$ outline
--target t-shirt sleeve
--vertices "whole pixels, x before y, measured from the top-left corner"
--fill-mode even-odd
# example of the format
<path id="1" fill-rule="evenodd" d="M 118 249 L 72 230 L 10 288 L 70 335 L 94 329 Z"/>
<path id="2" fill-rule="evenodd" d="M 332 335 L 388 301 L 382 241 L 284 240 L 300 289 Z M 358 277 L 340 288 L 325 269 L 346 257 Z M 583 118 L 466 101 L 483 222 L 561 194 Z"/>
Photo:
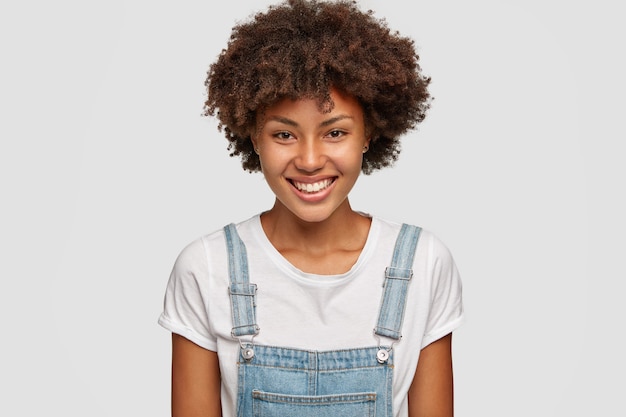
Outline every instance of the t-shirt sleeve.
<path id="1" fill-rule="evenodd" d="M 422 348 L 450 333 L 461 325 L 464 315 L 462 296 L 462 285 L 458 270 L 449 249 L 437 238 L 433 236 L 429 249 L 429 270 L 431 274 L 431 303 L 427 322 L 422 344 Z"/>
<path id="2" fill-rule="evenodd" d="M 206 252 L 202 240 L 198 239 L 184 248 L 177 258 L 169 278 L 164 299 L 164 308 L 157 322 L 163 327 L 186 338 L 200 346 L 216 352 L 217 344 L 216 338 L 212 334 L 207 313 L 207 308 L 205 296 L 208 279 L 208 268 Z"/>

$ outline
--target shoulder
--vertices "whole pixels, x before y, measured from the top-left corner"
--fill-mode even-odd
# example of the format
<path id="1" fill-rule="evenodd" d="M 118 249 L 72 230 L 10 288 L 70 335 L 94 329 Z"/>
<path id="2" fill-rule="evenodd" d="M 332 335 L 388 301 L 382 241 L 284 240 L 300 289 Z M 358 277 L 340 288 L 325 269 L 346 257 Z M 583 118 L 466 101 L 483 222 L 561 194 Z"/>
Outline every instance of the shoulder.
<path id="1" fill-rule="evenodd" d="M 182 270 L 192 270 L 207 266 L 211 258 L 217 258 L 222 259 L 226 254 L 226 240 L 224 228 L 226 224 L 220 228 L 201 236 L 195 239 L 183 247 L 176 259 L 175 268 Z M 234 224 L 239 234 L 247 236 L 254 229 L 258 219 L 258 215 L 251 218 L 232 224 Z"/>
<path id="2" fill-rule="evenodd" d="M 416 224 L 405 223 L 381 218 L 373 216 L 373 222 L 378 229 L 378 239 L 390 245 L 396 242 L 403 224 L 415 227 L 418 231 L 418 240 L 416 248 L 416 261 L 420 262 L 431 269 L 444 265 L 454 264 L 453 256 L 448 246 L 431 230 Z"/>
<path id="3" fill-rule="evenodd" d="M 433 254 L 449 255 L 450 251 L 444 242 L 433 232 L 429 229 L 421 226 L 418 224 L 405 223 L 386 219 L 375 216 L 372 216 L 373 221 L 379 227 L 381 238 L 386 236 L 396 238 L 405 224 L 413 227 L 417 229 L 419 234 L 418 245 L 422 246 L 427 246 Z"/>

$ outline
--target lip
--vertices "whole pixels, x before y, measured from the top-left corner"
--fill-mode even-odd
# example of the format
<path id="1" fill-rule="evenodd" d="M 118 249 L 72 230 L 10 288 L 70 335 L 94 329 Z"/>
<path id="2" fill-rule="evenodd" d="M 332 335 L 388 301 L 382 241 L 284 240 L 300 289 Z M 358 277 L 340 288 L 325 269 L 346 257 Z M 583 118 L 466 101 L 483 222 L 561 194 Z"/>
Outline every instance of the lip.
<path id="1" fill-rule="evenodd" d="M 289 178 L 286 180 L 290 183 L 291 188 L 298 198 L 304 201 L 313 203 L 314 202 L 318 202 L 323 200 L 330 194 L 336 183 L 338 177 L 334 176 L 333 177 L 313 178 Z M 312 191 L 310 192 L 299 189 L 295 184 L 296 181 L 299 185 L 320 184 L 326 181 L 330 181 L 330 183 L 324 188 L 317 191 Z"/>

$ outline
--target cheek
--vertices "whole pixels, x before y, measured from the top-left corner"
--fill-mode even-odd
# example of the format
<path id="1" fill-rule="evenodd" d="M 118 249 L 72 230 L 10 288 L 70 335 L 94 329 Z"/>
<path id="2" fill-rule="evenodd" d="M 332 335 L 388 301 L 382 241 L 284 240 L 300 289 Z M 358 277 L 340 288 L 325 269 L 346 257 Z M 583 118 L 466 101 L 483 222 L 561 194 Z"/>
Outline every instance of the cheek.
<path id="1" fill-rule="evenodd" d="M 261 151 L 260 161 L 261 169 L 264 175 L 268 176 L 273 175 L 279 174 L 284 170 L 287 163 L 283 155 L 275 150 L 266 148 Z"/>
<path id="2" fill-rule="evenodd" d="M 360 147 L 350 151 L 345 154 L 340 158 L 337 159 L 338 163 L 344 170 L 349 171 L 360 171 L 363 161 L 363 153 Z"/>

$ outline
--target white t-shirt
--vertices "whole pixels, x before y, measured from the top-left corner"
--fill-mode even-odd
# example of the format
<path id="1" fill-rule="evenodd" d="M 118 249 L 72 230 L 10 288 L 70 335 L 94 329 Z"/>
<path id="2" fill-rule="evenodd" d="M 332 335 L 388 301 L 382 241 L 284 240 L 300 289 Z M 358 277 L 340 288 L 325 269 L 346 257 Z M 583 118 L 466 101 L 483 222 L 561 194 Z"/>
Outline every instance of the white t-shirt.
<path id="1" fill-rule="evenodd" d="M 366 243 L 357 261 L 348 272 L 338 275 L 319 275 L 302 272 L 287 261 L 272 245 L 261 228 L 260 215 L 237 224 L 237 231 L 246 246 L 250 281 L 258 286 L 256 314 L 260 331 L 253 341 L 257 344 L 319 351 L 385 345 L 394 341 L 384 337 L 381 344 L 374 334 L 381 299 L 385 268 L 390 265 L 395 243 L 401 224 L 373 217 Z M 237 363 L 239 355 L 239 342 L 231 337 L 232 322 L 229 292 L 228 260 L 224 232 L 220 229 L 193 242 L 183 249 L 175 262 L 166 290 L 163 312 L 158 321 L 161 326 L 190 340 L 200 346 L 218 353 L 222 380 L 222 404 L 224 417 L 235 415 L 237 396 Z M 393 346 L 394 362 L 393 398 L 394 414 L 403 417 L 408 415 L 407 394 L 415 372 L 420 350 L 432 342 L 450 333 L 461 324 L 463 317 L 462 290 L 460 278 L 450 252 L 432 233 L 422 229 L 416 251 L 402 330 L 402 339 Z"/>

